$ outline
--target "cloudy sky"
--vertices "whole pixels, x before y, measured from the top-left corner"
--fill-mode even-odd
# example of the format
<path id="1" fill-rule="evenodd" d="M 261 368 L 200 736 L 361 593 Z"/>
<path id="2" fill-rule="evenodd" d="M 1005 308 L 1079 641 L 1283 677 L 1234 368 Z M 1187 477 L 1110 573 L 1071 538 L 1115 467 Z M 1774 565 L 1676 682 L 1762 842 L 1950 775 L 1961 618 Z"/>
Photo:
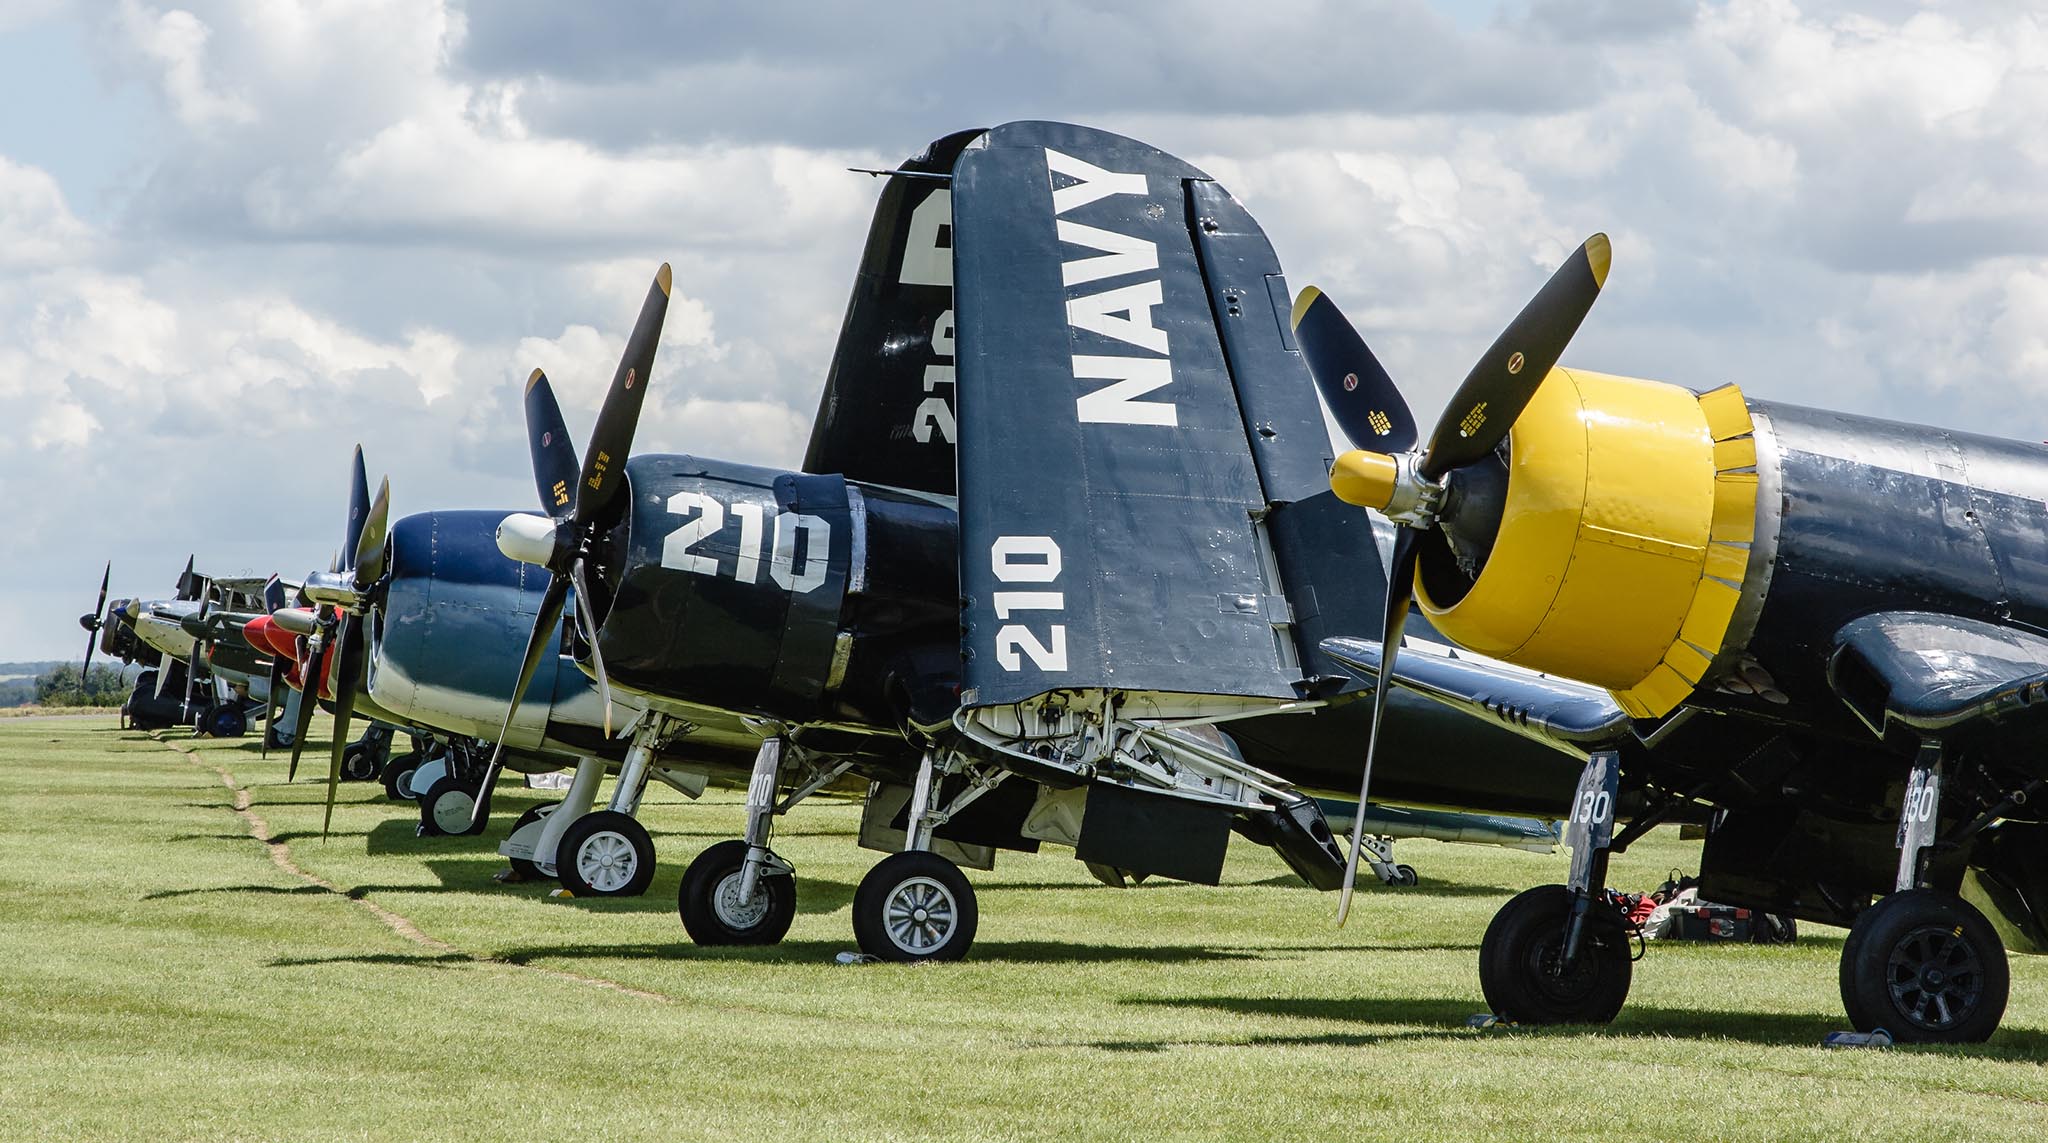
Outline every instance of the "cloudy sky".
<path id="1" fill-rule="evenodd" d="M 2048 435 L 2048 35 L 2031 4 L 1792 0 L 1302 0 L 967 4 L 953 0 L 714 5 L 523 0 L 0 0 L 0 660 L 76 656 L 100 563 L 113 557 L 115 594 L 161 594 L 192 550 L 208 568 L 298 574 L 326 562 L 340 539 L 350 445 L 393 480 L 395 507 L 524 507 L 532 496 L 517 397 L 528 370 L 547 368 L 580 440 L 655 266 L 672 261 L 677 285 L 640 444 L 784 466 L 798 462 L 878 185 L 843 168 L 893 163 L 953 129 L 1021 118 L 1065 118 L 1137 136 L 1206 167 L 1261 218 L 1295 284 L 1320 283 L 1353 315 L 1425 418 L 1562 254 L 1595 229 L 1615 238 L 1614 274 L 1567 362 L 1705 387 L 1734 379 L 1754 395 L 2034 439 Z"/>

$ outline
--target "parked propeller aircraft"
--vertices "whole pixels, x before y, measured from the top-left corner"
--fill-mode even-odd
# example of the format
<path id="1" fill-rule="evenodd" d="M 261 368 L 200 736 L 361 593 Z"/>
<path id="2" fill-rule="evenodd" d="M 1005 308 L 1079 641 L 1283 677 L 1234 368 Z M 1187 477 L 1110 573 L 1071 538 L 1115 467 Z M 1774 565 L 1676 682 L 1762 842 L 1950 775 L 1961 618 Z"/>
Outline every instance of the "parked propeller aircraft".
<path id="1" fill-rule="evenodd" d="M 80 617 L 80 625 L 90 632 L 85 668 L 89 670 L 93 645 L 125 662 L 140 660 L 154 665 L 138 682 L 127 706 L 133 722 L 145 728 L 192 725 L 213 736 L 235 737 L 245 733 L 249 699 L 267 699 L 270 667 L 268 648 L 256 648 L 241 635 L 241 625 L 283 599 L 286 588 L 274 578 L 212 577 L 196 574 L 189 559 L 173 598 L 166 600 L 106 600 L 112 564 L 105 571 L 95 612 Z"/>
<path id="2" fill-rule="evenodd" d="M 478 744 L 503 741 L 516 769 L 578 768 L 564 802 L 527 813 L 501 848 L 521 874 L 558 876 L 579 897 L 643 892 L 653 872 L 652 842 L 632 819 L 650 776 L 695 796 L 713 777 L 747 779 L 759 737 L 746 732 L 736 747 L 704 735 L 675 735 L 659 743 L 651 762 L 625 768 L 606 809 L 581 829 L 604 771 L 625 761 L 625 744 L 606 733 L 607 710 L 585 673 L 557 665 L 527 681 L 511 724 L 500 725 L 513 683 L 494 668 L 517 652 L 535 626 L 540 584 L 531 569 L 500 554 L 488 539 L 504 513 L 435 512 L 399 520 L 380 554 L 372 550 L 385 532 L 388 498 L 371 503 L 367 473 L 357 457 L 344 551 L 362 571 L 309 575 L 307 593 L 355 615 L 361 670 L 340 668 L 336 648 L 348 646 L 333 611 L 280 610 L 271 637 L 292 638 L 283 625 L 298 629 L 309 665 L 318 640 L 322 665 L 302 672 L 330 682 L 324 697 L 339 710 L 364 708 L 459 746 L 456 771 L 436 779 L 426 768 L 411 781 L 422 792 L 422 824 L 448 832 L 480 831 L 488 805 L 477 800 L 478 776 L 461 766 Z M 884 191 L 833 372 L 885 368 L 915 378 L 926 369 L 932 331 L 951 306 L 942 233 L 947 198 L 928 185 L 898 182 Z M 1392 861 L 1392 837 L 1422 836 L 1546 848 L 1552 835 L 1539 822 L 1376 808 L 1370 810 L 1375 870 L 1388 883 L 1413 882 L 1415 870 Z M 581 468 L 547 379 L 536 372 L 524 398 L 542 506 L 558 509 Z M 897 809 L 916 767 L 916 755 L 900 754 L 889 774 Z M 683 912 L 703 940 L 731 939 L 725 929 L 700 922 L 686 892 Z M 850 426 L 814 439 L 814 451 L 867 426 Z M 835 404 L 829 387 L 825 412 L 847 416 L 861 410 L 852 402 Z M 932 497 L 934 517 L 951 518 L 950 498 Z M 951 421 L 937 442 L 950 471 Z M 1120 868 L 1093 862 L 1107 877 L 1122 880 Z M 625 709 L 620 722 L 645 716 Z M 986 864 L 985 850 L 966 858 Z"/>
<path id="3" fill-rule="evenodd" d="M 1481 985 L 1496 1014 L 1524 1022 L 1608 1021 L 1625 1002 L 1632 971 L 1624 923 L 1601 899 L 1607 857 L 1663 821 L 1708 823 L 1699 891 L 1714 900 L 1849 928 L 1839 975 L 1851 1022 L 1903 1042 L 1982 1041 L 1997 1027 L 2009 993 L 2005 941 L 2035 952 L 2048 943 L 2048 824 L 2039 809 L 2048 775 L 2034 741 L 2048 694 L 2047 448 L 1763 401 L 1730 384 L 1706 391 L 1555 366 L 1608 275 L 1610 245 L 1597 234 L 1575 253 L 1478 361 L 1420 449 L 1413 419 L 1387 374 L 1326 297 L 1306 289 L 1292 311 L 1295 334 L 1334 416 L 1359 449 L 1339 457 L 1329 479 L 1336 494 L 1399 522 L 1381 641 L 1331 639 L 1324 648 L 1376 680 L 1376 706 L 1390 703 L 1388 680 L 1586 761 L 1566 838 L 1575 849 L 1570 884 L 1536 887 L 1509 901 L 1488 928 L 1481 949 Z M 1459 658 L 1400 654 L 1411 598 L 1435 629 L 1460 646 L 1555 678 Z M 1392 709 L 1384 725 L 1390 744 L 1407 711 Z"/>
<path id="4" fill-rule="evenodd" d="M 1345 864 L 1312 794 L 1352 785 L 1369 706 L 1321 640 L 1379 627 L 1378 600 L 1353 590 L 1379 573 L 1373 535 L 1326 488 L 1327 436 L 1288 327 L 1289 296 L 1268 242 L 1243 207 L 1199 170 L 1134 140 L 1058 123 L 1018 123 L 948 136 L 894 173 L 880 211 L 909 225 L 873 231 L 802 473 L 690 457 L 629 454 L 671 284 L 665 267 L 650 290 L 580 465 L 564 439 L 533 438 L 535 473 L 552 516 L 507 515 L 497 533 L 504 554 L 548 572 L 498 742 L 512 735 L 537 666 L 553 657 L 562 611 L 573 606 L 570 651 L 596 681 L 602 705 L 633 705 L 621 786 L 666 750 L 751 759 L 746 836 L 711 847 L 685 873 L 679 908 L 700 944 L 777 941 L 795 913 L 792 868 L 771 849 L 773 818 L 849 774 L 869 780 L 861 843 L 894 851 L 863 879 L 853 906 L 861 949 L 895 961 L 960 957 L 973 939 L 977 904 L 959 863 L 987 867 L 995 849 L 1062 843 L 1093 864 L 1214 884 L 1232 830 L 1274 847 L 1311 884 L 1334 889 Z M 1569 796 L 1572 764 L 1518 735 L 1446 717 L 1429 701 L 1397 698 L 1410 716 L 1390 726 L 1384 794 L 1395 803 L 1556 813 Z M 623 813 L 584 815 L 560 842 L 638 870 L 652 858 L 645 831 Z"/>

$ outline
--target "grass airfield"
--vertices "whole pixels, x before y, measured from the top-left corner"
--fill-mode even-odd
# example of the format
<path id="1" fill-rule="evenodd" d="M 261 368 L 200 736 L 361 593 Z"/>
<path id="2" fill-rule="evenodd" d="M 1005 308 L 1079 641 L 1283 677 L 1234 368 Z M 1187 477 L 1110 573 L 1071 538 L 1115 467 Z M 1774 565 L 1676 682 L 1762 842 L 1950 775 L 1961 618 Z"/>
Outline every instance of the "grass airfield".
<path id="1" fill-rule="evenodd" d="M 0 740 L 0 1139 L 820 1139 L 1613 1138 L 2029 1138 L 2048 1131 L 2048 958 L 2015 957 L 2012 1002 L 1998 1036 L 1980 1048 L 1824 1051 L 1818 1040 L 1844 1023 L 1835 984 L 1840 931 L 1816 929 L 1794 947 L 1656 946 L 1638 967 L 1630 1005 L 1611 1028 L 1467 1030 L 1465 1018 L 1481 1009 L 1475 949 L 1491 913 L 1521 887 L 1562 879 L 1565 858 L 1417 841 L 1399 847 L 1424 882 L 1406 891 L 1369 887 L 1346 930 L 1332 926 L 1334 898 L 1302 888 L 1267 851 L 1235 845 L 1221 888 L 1158 884 L 1120 892 L 1096 885 L 1063 851 L 1001 858 L 994 874 L 972 873 L 982 910 L 977 945 L 958 965 L 840 967 L 855 884 L 877 856 L 852 845 L 857 806 L 815 799 L 781 822 L 776 848 L 798 866 L 799 915 L 787 941 L 769 949 L 709 950 L 689 945 L 673 910 L 682 867 L 705 845 L 739 834 L 741 792 L 715 790 L 695 804 L 656 784 L 644 811 L 663 865 L 648 896 L 624 901 L 551 901 L 546 884 L 495 885 L 496 846 L 514 814 L 544 793 L 503 785 L 485 838 L 414 838 L 415 811 L 369 784 L 344 785 L 330 841 L 319 840 L 325 754 L 288 786 L 284 754 L 261 760 L 256 739 L 220 742 L 119 731 L 112 718 L 7 719 Z M 1642 890 L 1697 861 L 1697 847 L 1661 831 L 1614 861 L 1613 884 Z"/>

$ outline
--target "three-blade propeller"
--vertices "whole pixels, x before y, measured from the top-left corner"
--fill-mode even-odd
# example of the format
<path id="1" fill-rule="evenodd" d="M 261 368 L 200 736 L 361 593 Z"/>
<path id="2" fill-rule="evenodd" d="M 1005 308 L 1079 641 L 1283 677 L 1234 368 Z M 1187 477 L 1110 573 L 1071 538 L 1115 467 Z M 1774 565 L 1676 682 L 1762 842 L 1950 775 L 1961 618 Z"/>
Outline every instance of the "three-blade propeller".
<path id="1" fill-rule="evenodd" d="M 1352 842 L 1340 893 L 1338 924 L 1347 919 L 1361 852 L 1372 771 L 1395 663 L 1414 592 L 1418 555 L 1429 528 L 1450 525 L 1438 512 L 1447 487 L 1492 459 L 1596 300 L 1609 268 L 1611 249 L 1605 234 L 1594 234 L 1564 263 L 1491 345 L 1463 381 L 1417 454 L 1414 422 L 1397 389 L 1363 341 L 1324 294 L 1310 286 L 1298 300 L 1293 313 L 1297 343 L 1332 416 L 1359 450 L 1340 457 L 1331 480 L 1343 498 L 1385 511 L 1404 526 L 1396 528 L 1381 635 L 1382 662 L 1375 680 L 1371 724 Z"/>
<path id="2" fill-rule="evenodd" d="M 308 659 L 302 674 L 303 690 L 294 732 L 288 781 L 294 780 L 310 723 L 323 685 L 332 696 L 334 719 L 330 745 L 330 766 L 322 836 L 328 836 L 363 665 L 364 645 L 363 612 L 384 574 L 390 495 L 388 478 L 382 481 L 374 499 L 370 496 L 366 467 L 361 446 L 355 448 L 352 460 L 351 494 L 343 544 L 329 572 L 308 576 L 305 592 L 317 606 L 318 621 L 308 641 Z"/>
<path id="3" fill-rule="evenodd" d="M 111 560 L 105 567 L 95 607 L 91 614 L 80 618 L 80 624 L 88 633 L 88 643 L 80 678 L 81 701 L 85 701 L 89 695 L 90 668 L 94 651 L 100 632 L 106 621 L 106 606 L 111 574 Z"/>
<path id="4" fill-rule="evenodd" d="M 596 544 L 624 513 L 625 464 L 639 420 L 670 295 L 673 274 L 665 263 L 655 275 L 597 419 L 579 469 L 549 382 L 539 369 L 530 376 L 524 402 L 536 485 L 548 523 L 531 516 L 511 516 L 499 529 L 499 548 L 516 550 L 547 567 L 550 573 L 496 742 L 474 805 L 471 827 L 479 829 L 488 815 L 490 794 L 502 769 L 506 737 L 524 695 L 556 634 L 571 586 L 576 589 L 577 621 L 581 636 L 591 648 L 609 735 L 611 695 L 598 644 L 598 622 L 588 589 Z"/>

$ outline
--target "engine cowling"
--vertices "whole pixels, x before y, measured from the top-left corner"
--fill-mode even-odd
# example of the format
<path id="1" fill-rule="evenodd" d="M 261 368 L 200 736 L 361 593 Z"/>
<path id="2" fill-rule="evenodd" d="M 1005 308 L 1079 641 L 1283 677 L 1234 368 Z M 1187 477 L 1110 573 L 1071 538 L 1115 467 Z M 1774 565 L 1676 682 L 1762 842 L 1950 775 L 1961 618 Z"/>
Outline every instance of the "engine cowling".
<path id="1" fill-rule="evenodd" d="M 1417 582 L 1419 603 L 1435 628 L 1462 646 L 1497 659 L 1601 685 L 1635 718 L 1659 717 L 1675 708 L 1694 690 L 1723 646 L 1740 594 L 1755 526 L 1757 482 L 1753 427 L 1743 395 L 1733 384 L 1703 394 L 1658 382 L 1559 368 L 1549 374 L 1511 431 L 1505 507 L 1491 548 L 1475 578 L 1461 572 L 1447 543 L 1424 547 Z"/>

